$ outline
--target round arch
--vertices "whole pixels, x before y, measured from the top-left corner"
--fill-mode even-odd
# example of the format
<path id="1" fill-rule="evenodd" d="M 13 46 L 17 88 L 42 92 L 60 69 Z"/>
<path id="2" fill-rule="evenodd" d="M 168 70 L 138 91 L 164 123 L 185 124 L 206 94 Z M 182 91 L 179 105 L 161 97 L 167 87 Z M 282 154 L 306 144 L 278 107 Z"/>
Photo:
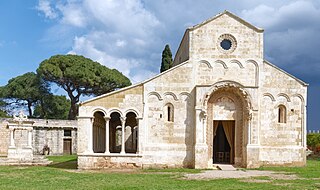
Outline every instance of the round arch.
<path id="1" fill-rule="evenodd" d="M 222 158 L 223 162 L 234 164 L 238 166 L 246 166 L 247 160 L 247 153 L 246 146 L 249 140 L 249 125 L 252 114 L 252 99 L 250 95 L 241 84 L 233 81 L 223 81 L 214 84 L 205 95 L 203 103 L 204 109 L 206 112 L 206 141 L 208 148 L 208 163 L 217 162 L 218 158 Z M 216 139 L 220 136 L 222 132 L 225 136 L 224 144 L 229 145 L 229 149 L 218 150 L 222 141 Z M 229 158 L 224 160 L 224 158 Z"/>
<path id="2" fill-rule="evenodd" d="M 105 115 L 103 116 L 107 116 L 107 111 L 104 107 L 98 106 L 99 107 L 95 107 L 91 110 L 91 114 L 93 117 L 95 113 L 97 112 L 101 112 Z"/>
<path id="3" fill-rule="evenodd" d="M 110 108 L 108 111 L 106 116 L 109 117 L 111 117 L 111 114 L 115 112 L 116 112 L 121 115 L 119 116 L 122 117 L 124 116 L 121 110 L 117 108 Z"/>
<path id="4" fill-rule="evenodd" d="M 125 112 L 124 110 L 124 116 L 126 116 L 129 112 L 133 112 L 136 116 L 137 117 L 141 117 L 141 115 L 139 111 L 133 108 L 129 108 L 128 110 L 127 108 Z"/>

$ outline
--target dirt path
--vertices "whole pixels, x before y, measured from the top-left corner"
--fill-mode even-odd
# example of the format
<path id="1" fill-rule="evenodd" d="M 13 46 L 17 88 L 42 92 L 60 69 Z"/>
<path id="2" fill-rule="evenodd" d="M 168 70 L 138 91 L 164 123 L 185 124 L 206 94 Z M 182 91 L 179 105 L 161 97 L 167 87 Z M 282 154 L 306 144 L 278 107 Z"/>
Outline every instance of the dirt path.
<path id="1" fill-rule="evenodd" d="M 271 179 L 275 179 L 292 180 L 299 179 L 296 175 L 292 174 L 275 172 L 271 171 L 263 171 L 251 170 L 241 171 L 243 170 L 231 171 L 215 170 L 211 170 L 209 171 L 205 171 L 201 173 L 195 174 L 186 174 L 184 175 L 185 179 L 194 180 L 194 179 L 198 180 L 213 179 L 235 178 L 247 178 L 263 176 L 270 177 Z"/>

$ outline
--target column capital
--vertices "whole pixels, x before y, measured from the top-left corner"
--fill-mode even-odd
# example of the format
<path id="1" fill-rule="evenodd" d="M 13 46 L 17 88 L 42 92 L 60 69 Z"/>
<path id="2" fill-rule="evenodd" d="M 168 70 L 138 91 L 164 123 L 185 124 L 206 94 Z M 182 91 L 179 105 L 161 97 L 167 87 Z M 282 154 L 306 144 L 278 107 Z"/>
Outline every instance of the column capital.
<path id="1" fill-rule="evenodd" d="M 122 123 L 126 121 L 126 117 L 120 117 L 120 119 Z"/>
<path id="2" fill-rule="evenodd" d="M 112 117 L 106 116 L 103 118 L 107 121 L 109 121 L 111 118 Z"/>

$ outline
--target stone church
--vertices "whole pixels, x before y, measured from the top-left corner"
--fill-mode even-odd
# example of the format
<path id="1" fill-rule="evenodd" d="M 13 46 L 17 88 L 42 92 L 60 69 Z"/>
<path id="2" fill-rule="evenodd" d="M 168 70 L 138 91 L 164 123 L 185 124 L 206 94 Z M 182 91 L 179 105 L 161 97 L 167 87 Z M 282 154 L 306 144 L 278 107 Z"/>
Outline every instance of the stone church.
<path id="1" fill-rule="evenodd" d="M 286 72 L 264 59 L 263 30 L 227 11 L 224 12 L 186 30 L 175 56 L 173 68 L 140 83 L 82 102 L 79 109 L 78 126 L 78 167 L 82 169 L 149 167 L 171 167 L 210 168 L 216 163 L 231 164 L 235 166 L 251 168 L 267 165 L 303 166 L 306 162 L 306 120 L 307 84 Z"/>

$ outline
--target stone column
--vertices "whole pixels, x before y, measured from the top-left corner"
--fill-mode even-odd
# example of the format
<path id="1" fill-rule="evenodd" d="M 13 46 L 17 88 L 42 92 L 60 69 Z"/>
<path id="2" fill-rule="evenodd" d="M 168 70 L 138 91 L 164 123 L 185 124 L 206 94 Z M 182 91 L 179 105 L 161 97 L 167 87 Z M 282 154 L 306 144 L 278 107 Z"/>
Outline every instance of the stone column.
<path id="1" fill-rule="evenodd" d="M 206 143 L 206 130 L 205 121 L 207 118 L 205 111 L 200 108 L 197 108 L 196 106 L 196 118 L 195 127 L 195 143 L 195 168 L 208 168 L 208 164 L 209 160 L 208 155 L 208 147 Z"/>
<path id="2" fill-rule="evenodd" d="M 251 140 L 252 133 L 251 135 L 252 131 L 251 126 L 252 118 L 252 114 L 250 111 L 247 118 L 248 130 L 248 145 L 252 144 L 252 138 Z"/>
<path id="3" fill-rule="evenodd" d="M 14 135 L 14 128 L 10 128 L 10 148 L 15 148 Z"/>
<path id="4" fill-rule="evenodd" d="M 32 133 L 33 129 L 32 128 L 29 128 L 27 129 L 28 133 L 28 147 L 31 148 L 32 148 Z"/>
<path id="5" fill-rule="evenodd" d="M 106 134 L 106 141 L 105 150 L 105 154 L 110 154 L 110 153 L 109 144 L 110 146 L 109 140 L 110 142 L 109 137 L 109 127 L 110 129 L 109 124 L 109 122 L 111 118 L 109 117 L 104 117 L 106 122 L 106 128 L 105 126 Z"/>
<path id="6" fill-rule="evenodd" d="M 88 132 L 87 130 L 88 138 L 88 148 L 87 146 L 88 150 L 87 149 L 88 153 L 93 153 L 93 121 L 94 117 L 88 117 L 89 120 L 90 118 L 90 125 L 88 127 Z"/>
<path id="7" fill-rule="evenodd" d="M 126 117 L 120 117 L 122 125 L 122 131 L 121 138 L 122 136 L 121 141 L 122 139 L 121 144 L 121 150 L 120 154 L 125 154 L 125 125 Z"/>
<path id="8" fill-rule="evenodd" d="M 252 125 L 257 116 L 257 114 L 255 114 L 255 110 L 250 110 L 248 115 L 246 119 L 247 119 L 248 125 L 248 135 L 247 154 L 245 159 L 246 161 L 246 167 L 249 168 L 255 168 L 260 166 L 259 155 L 260 155 L 259 136 L 258 126 L 256 125 L 257 126 Z"/>
<path id="9" fill-rule="evenodd" d="M 136 134 L 137 142 L 137 147 L 136 154 L 140 154 L 140 137 L 139 139 L 140 131 L 140 122 L 139 121 L 143 118 L 136 118 L 137 126 L 137 136 Z"/>

